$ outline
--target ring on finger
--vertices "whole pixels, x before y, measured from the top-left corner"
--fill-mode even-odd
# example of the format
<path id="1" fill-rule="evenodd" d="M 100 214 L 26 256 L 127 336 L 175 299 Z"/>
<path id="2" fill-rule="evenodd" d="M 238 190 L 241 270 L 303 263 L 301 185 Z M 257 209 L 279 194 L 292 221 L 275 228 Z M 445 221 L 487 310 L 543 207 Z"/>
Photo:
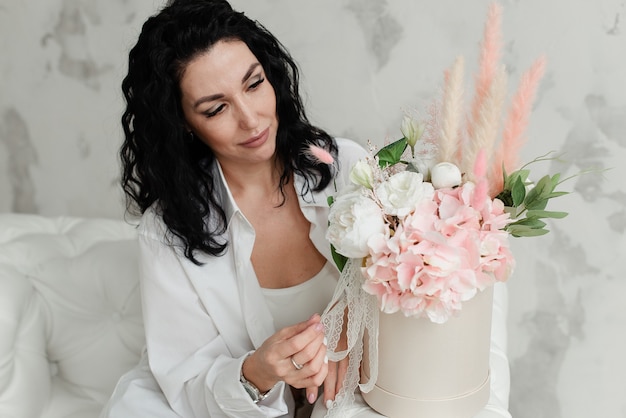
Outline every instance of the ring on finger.
<path id="1" fill-rule="evenodd" d="M 304 366 L 300 364 L 295 361 L 293 356 L 290 357 L 291 362 L 296 369 L 297 370 L 301 370 Z"/>

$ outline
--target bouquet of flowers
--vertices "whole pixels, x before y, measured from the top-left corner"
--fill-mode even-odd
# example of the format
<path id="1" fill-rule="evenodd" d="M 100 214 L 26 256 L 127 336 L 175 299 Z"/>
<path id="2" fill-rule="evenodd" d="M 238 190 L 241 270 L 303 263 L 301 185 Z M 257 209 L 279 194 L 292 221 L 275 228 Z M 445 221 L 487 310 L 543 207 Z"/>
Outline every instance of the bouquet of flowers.
<path id="1" fill-rule="evenodd" d="M 463 97 L 464 60 L 460 56 L 445 74 L 442 98 L 432 104 L 424 121 L 405 116 L 401 130 L 403 137 L 377 151 L 370 145 L 370 155 L 356 164 L 350 172 L 351 185 L 332 198 L 327 236 L 336 262 L 342 274 L 335 296 L 323 318 L 330 332 L 329 345 L 331 360 L 338 360 L 350 353 L 350 363 L 342 397 L 349 397 L 359 379 L 359 370 L 365 336 L 370 358 L 369 381 L 360 385 L 362 393 L 371 390 L 376 380 L 378 365 L 370 360 L 378 353 L 378 312 L 389 314 L 400 312 L 407 317 L 426 318 L 433 323 L 442 324 L 460 315 L 465 303 L 497 282 L 507 280 L 516 263 L 509 247 L 510 236 L 533 236 L 546 234 L 544 218 L 561 218 L 567 213 L 546 211 L 548 200 L 566 194 L 555 190 L 560 183 L 559 174 L 547 175 L 531 185 L 527 166 L 519 167 L 517 157 L 525 139 L 525 133 L 535 93 L 545 67 L 544 58 L 538 59 L 522 77 L 518 88 L 506 110 L 507 74 L 500 62 L 500 6 L 495 2 L 490 8 L 484 34 L 473 100 L 466 112 Z M 337 350 L 340 334 L 347 328 L 347 349 Z M 545 155 L 534 161 L 550 159 Z"/>
<path id="2" fill-rule="evenodd" d="M 364 291 L 377 297 L 381 312 L 388 313 L 401 311 L 407 316 L 427 316 L 432 322 L 443 323 L 461 310 L 462 302 L 473 298 L 477 291 L 483 290 L 495 282 L 507 280 L 515 262 L 508 246 L 508 233 L 504 228 L 512 221 L 501 200 L 489 197 L 483 180 L 477 184 L 469 180 L 462 182 L 461 172 L 455 164 L 448 162 L 437 163 L 430 171 L 419 172 L 411 162 L 380 166 L 380 159 L 375 157 L 356 165 L 350 173 L 355 185 L 338 196 L 331 207 L 328 237 L 336 253 L 349 258 L 363 259 Z M 482 161 L 474 172 L 485 168 Z"/>

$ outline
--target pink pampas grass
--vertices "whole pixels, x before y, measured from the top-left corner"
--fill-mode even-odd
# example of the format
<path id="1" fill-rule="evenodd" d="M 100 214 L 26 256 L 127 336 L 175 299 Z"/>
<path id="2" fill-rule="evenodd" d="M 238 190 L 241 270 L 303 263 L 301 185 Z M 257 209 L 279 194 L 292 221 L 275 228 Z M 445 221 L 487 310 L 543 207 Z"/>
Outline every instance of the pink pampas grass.
<path id="1" fill-rule="evenodd" d="M 310 144 L 305 152 L 306 156 L 316 162 L 320 164 L 326 164 L 330 165 L 334 163 L 334 159 L 332 155 L 326 150 L 318 146 Z"/>
<path id="2" fill-rule="evenodd" d="M 545 71 L 546 61 L 544 56 L 536 60 L 527 72 L 523 74 L 517 91 L 512 100 L 505 124 L 502 139 L 496 152 L 493 164 L 493 170 L 490 176 L 491 189 L 490 193 L 493 194 L 502 189 L 503 183 L 503 170 L 509 173 L 518 168 L 518 159 L 520 151 L 525 142 L 525 132 L 528 125 L 529 117 L 539 83 Z"/>
<path id="3" fill-rule="evenodd" d="M 464 144 L 461 166 L 462 171 L 466 174 L 467 180 L 474 181 L 473 169 L 479 150 L 484 150 L 487 155 L 492 155 L 498 139 L 503 107 L 506 98 L 507 88 L 507 77 L 504 66 L 499 66 L 498 70 L 494 75 L 487 92 L 482 99 L 476 115 L 474 115 L 472 134 Z"/>
<path id="4" fill-rule="evenodd" d="M 481 211 L 488 196 L 489 186 L 486 175 L 488 170 L 487 165 L 487 155 L 484 149 L 481 149 L 477 154 L 474 166 L 473 173 L 476 180 L 476 187 L 472 199 L 472 206 L 477 210 Z"/>
<path id="5" fill-rule="evenodd" d="M 473 138 L 474 129 L 473 122 L 479 119 L 480 112 L 483 103 L 490 92 L 492 83 L 496 74 L 500 60 L 502 43 L 501 26 L 502 7 L 498 3 L 494 2 L 490 6 L 484 31 L 479 62 L 479 70 L 475 78 L 475 94 L 471 110 L 471 121 L 468 125 L 468 130 L 469 138 Z"/>

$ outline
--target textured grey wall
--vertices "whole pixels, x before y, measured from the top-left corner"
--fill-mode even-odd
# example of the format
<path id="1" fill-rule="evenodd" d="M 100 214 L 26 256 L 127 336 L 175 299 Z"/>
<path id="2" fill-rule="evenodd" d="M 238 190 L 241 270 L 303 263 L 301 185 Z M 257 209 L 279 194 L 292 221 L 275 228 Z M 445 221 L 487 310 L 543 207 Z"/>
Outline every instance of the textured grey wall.
<path id="1" fill-rule="evenodd" d="M 551 226 L 552 232 L 545 237 L 514 241 L 518 267 L 510 283 L 510 355 L 512 374 L 511 410 L 515 418 L 553 418 L 626 417 L 626 312 L 622 298 L 626 291 L 626 195 L 624 191 L 626 147 L 626 7 L 623 0 L 504 0 L 505 57 L 512 90 L 521 74 L 539 54 L 546 54 L 548 66 L 531 120 L 529 141 L 522 154 L 526 161 L 551 150 L 565 153 L 566 162 L 537 165 L 537 175 L 557 170 L 569 175 L 589 166 L 612 168 L 603 174 L 576 178 L 562 187 L 576 192 L 553 202 L 552 208 L 570 211 L 571 216 Z M 119 85 L 126 67 L 126 54 L 144 19 L 163 3 L 155 0 L 33 0 L 26 2 L 0 0 L 0 211 L 114 217 L 122 217 L 121 196 L 117 186 L 118 169 L 116 153 L 121 140 L 119 122 L 122 106 Z M 488 0 L 463 1 L 367 0 L 233 0 L 234 6 L 262 22 L 286 44 L 302 68 L 304 90 L 311 119 L 332 133 L 378 144 L 398 136 L 402 111 L 422 106 L 439 91 L 443 72 L 459 53 L 464 55 L 470 72 L 475 64 Z"/>

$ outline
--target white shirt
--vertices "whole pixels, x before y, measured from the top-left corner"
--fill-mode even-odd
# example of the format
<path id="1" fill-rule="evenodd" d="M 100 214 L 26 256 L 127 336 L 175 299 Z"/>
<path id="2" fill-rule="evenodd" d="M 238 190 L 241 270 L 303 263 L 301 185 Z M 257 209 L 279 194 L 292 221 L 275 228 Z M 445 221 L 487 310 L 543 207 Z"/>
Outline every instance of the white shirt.
<path id="1" fill-rule="evenodd" d="M 293 414 L 291 394 L 282 381 L 272 391 L 272 395 L 255 406 L 239 382 L 240 367 L 247 353 L 257 348 L 276 331 L 271 314 L 266 304 L 251 262 L 251 256 L 255 234 L 254 230 L 236 204 L 227 186 L 218 164 L 215 164 L 216 192 L 228 218 L 228 226 L 225 238 L 230 242 L 224 255 L 217 257 L 200 254 L 196 257 L 203 265 L 196 265 L 168 245 L 162 220 L 152 209 L 145 212 L 139 230 L 140 278 L 147 349 L 151 370 L 173 409 L 183 417 L 278 417 Z M 366 155 L 365 150 L 353 141 L 337 139 L 339 149 L 337 178 L 324 191 L 299 196 L 299 202 L 303 215 L 311 223 L 310 238 L 318 251 L 332 263 L 329 244 L 325 237 L 328 219 L 328 207 L 327 198 L 348 183 L 349 170 L 356 161 Z M 301 190 L 303 179 L 296 175 L 295 184 L 297 193 Z"/>

